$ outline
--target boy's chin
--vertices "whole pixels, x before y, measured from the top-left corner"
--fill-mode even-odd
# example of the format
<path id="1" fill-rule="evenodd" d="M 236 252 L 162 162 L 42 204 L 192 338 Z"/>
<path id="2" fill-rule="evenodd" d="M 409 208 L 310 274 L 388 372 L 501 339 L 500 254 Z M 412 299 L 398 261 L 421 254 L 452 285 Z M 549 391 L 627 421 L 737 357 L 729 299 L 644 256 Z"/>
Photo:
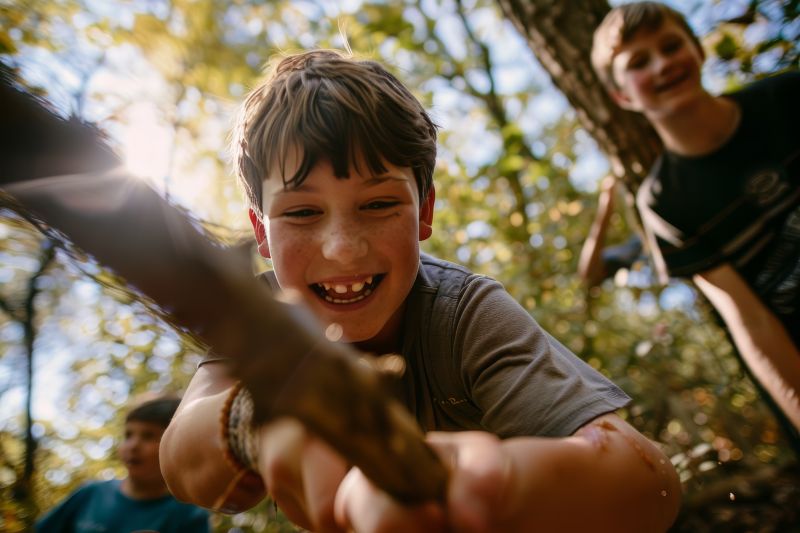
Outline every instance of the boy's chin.
<path id="1" fill-rule="evenodd" d="M 156 472 L 151 470 L 143 471 L 128 468 L 128 478 L 131 482 L 139 484 L 153 484 L 163 480 L 160 469 Z"/>
<path id="2" fill-rule="evenodd" d="M 348 327 L 341 328 L 340 323 L 333 327 L 339 327 L 341 332 L 339 342 L 342 342 L 357 345 L 363 343 L 367 343 L 377 336 L 377 333 L 365 330 L 362 328 L 346 328 Z"/>
<path id="3" fill-rule="evenodd" d="M 663 113 L 668 115 L 694 109 L 694 105 L 702 95 L 702 90 L 689 86 L 687 82 L 685 86 L 676 87 L 673 91 L 668 91 L 663 93 L 660 98 L 661 102 L 660 106 Z"/>

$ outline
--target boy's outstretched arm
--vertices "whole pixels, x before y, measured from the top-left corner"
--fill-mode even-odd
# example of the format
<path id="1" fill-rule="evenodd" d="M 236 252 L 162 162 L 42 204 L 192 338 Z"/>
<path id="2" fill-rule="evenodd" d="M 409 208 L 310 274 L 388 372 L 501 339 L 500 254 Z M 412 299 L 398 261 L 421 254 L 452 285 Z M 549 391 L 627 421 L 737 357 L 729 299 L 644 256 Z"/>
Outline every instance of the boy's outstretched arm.
<path id="1" fill-rule="evenodd" d="M 740 353 L 753 373 L 795 427 L 800 431 L 800 350 L 793 342 L 783 325 L 771 310 L 767 308 L 758 296 L 733 268 L 727 263 L 693 277 L 694 282 L 721 315 L 727 326 Z"/>
<path id="2" fill-rule="evenodd" d="M 314 531 L 339 531 L 333 520 L 333 503 L 337 488 L 347 469 L 347 463 L 321 440 L 311 437 L 299 422 L 284 418 L 261 427 L 256 432 L 259 447 L 258 472 L 237 477 L 237 471 L 224 457 L 225 446 L 222 441 L 220 417 L 226 400 L 235 382 L 229 375 L 229 370 L 224 363 L 207 363 L 198 369 L 184 395 L 180 406 L 161 440 L 160 459 L 162 473 L 170 490 L 176 498 L 208 508 L 229 513 L 236 513 L 249 509 L 261 501 L 269 491 L 272 498 L 288 518 L 298 525 Z"/>
<path id="3" fill-rule="evenodd" d="M 572 436 L 565 438 L 518 437 L 502 441 L 487 432 L 433 433 L 429 439 L 452 468 L 446 505 L 436 508 L 431 506 L 403 507 L 375 488 L 356 470 L 351 471 L 341 485 L 336 502 L 336 513 L 339 524 L 359 532 L 415 530 L 436 531 L 492 531 L 523 532 L 532 531 L 653 532 L 666 531 L 676 517 L 681 497 L 680 483 L 671 462 L 652 443 L 616 415 L 606 414 L 585 425 Z"/>
<path id="4" fill-rule="evenodd" d="M 608 273 L 602 257 L 602 251 L 605 245 L 606 233 L 614 207 L 614 197 L 616 182 L 615 176 L 607 176 L 601 182 L 596 215 L 586 240 L 581 250 L 578 265 L 578 273 L 588 286 L 592 287 L 601 283 Z"/>

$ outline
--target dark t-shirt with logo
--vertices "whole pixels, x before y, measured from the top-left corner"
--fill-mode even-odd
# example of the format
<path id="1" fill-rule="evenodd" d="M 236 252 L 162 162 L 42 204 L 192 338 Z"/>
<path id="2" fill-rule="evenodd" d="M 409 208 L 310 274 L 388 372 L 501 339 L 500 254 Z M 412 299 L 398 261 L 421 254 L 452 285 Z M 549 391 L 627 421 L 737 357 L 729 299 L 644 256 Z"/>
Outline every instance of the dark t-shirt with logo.
<path id="1" fill-rule="evenodd" d="M 684 157 L 668 152 L 661 157 L 639 190 L 637 201 L 655 257 L 656 266 L 662 276 L 690 276 L 727 262 L 733 266 L 784 324 L 798 346 L 800 340 L 800 72 L 790 72 L 761 80 L 727 96 L 739 104 L 742 112 L 740 125 L 730 140 L 716 152 L 698 157 Z"/>

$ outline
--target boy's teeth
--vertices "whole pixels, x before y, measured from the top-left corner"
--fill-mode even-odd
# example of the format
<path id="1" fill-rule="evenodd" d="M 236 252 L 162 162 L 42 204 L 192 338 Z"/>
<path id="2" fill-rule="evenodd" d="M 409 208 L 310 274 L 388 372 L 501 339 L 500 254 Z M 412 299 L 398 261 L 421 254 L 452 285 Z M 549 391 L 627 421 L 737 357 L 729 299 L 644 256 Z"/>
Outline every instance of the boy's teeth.
<path id="1" fill-rule="evenodd" d="M 372 284 L 375 276 L 369 276 L 362 281 L 356 282 L 351 284 L 341 283 L 320 282 L 316 284 L 327 292 L 333 291 L 333 293 L 340 294 L 345 294 L 349 292 L 358 293 L 362 292 L 367 287 Z"/>

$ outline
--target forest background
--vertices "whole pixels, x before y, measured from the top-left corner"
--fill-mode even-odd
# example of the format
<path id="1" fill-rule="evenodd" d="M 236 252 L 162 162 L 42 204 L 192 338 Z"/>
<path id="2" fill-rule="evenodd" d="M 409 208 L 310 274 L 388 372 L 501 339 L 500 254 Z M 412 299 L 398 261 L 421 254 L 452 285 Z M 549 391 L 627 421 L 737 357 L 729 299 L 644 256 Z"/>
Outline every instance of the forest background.
<path id="1" fill-rule="evenodd" d="M 315 1 L 193 0 L 0 0 L 0 59 L 15 69 L 30 89 L 48 98 L 61 113 L 98 123 L 131 170 L 202 221 L 211 235 L 231 246 L 251 246 L 246 211 L 228 164 L 226 141 L 237 103 L 257 79 L 264 62 L 275 53 L 317 47 L 345 48 L 384 61 L 419 96 L 440 126 L 435 233 L 423 249 L 497 278 L 542 325 L 587 362 L 614 380 L 635 399 L 623 415 L 642 432 L 663 444 L 684 482 L 684 505 L 674 531 L 800 531 L 800 493 L 797 460 L 772 415 L 741 368 L 725 332 L 691 283 L 676 280 L 665 287 L 656 285 L 646 261 L 587 291 L 576 275 L 576 260 L 593 218 L 599 180 L 609 172 L 609 163 L 528 45 L 497 2 L 487 0 Z M 156 392 L 179 392 L 187 385 L 202 351 L 119 289 L 113 276 L 88 260 L 76 260 L 5 209 L 0 220 L 0 531 L 26 531 L 37 517 L 86 480 L 119 476 L 124 471 L 114 455 L 126 404 Z M 672 0 L 668 3 L 687 14 L 708 53 L 705 82 L 718 93 L 780 70 L 799 67 L 800 2 L 792 0 Z M 214 516 L 215 531 L 293 531 L 292 526 L 268 504 L 234 517 Z M 543 10 L 597 8 L 598 1 L 553 2 L 538 0 L 529 3 Z M 609 242 L 623 241 L 631 233 L 630 218 L 619 212 L 613 218 Z M 254 269 L 269 268 L 254 258 Z"/>

